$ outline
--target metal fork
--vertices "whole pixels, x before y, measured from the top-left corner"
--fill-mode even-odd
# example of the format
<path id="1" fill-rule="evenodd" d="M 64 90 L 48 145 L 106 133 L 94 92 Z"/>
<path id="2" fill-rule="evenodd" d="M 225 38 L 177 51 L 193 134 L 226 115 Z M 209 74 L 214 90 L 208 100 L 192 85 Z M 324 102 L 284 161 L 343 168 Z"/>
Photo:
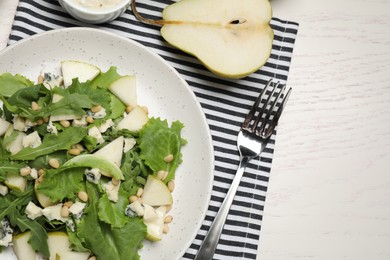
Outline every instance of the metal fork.
<path id="1" fill-rule="evenodd" d="M 282 113 L 291 92 L 291 87 L 284 95 L 285 86 L 278 83 L 274 84 L 272 78 L 260 93 L 245 119 L 238 134 L 237 141 L 237 145 L 240 157 L 240 162 L 236 173 L 229 190 L 200 248 L 194 260 L 207 260 L 212 259 L 224 226 L 227 216 L 245 169 L 250 160 L 260 155 L 268 143 Z M 266 92 L 271 88 L 270 93 Z M 281 89 L 277 92 L 275 91 Z"/>

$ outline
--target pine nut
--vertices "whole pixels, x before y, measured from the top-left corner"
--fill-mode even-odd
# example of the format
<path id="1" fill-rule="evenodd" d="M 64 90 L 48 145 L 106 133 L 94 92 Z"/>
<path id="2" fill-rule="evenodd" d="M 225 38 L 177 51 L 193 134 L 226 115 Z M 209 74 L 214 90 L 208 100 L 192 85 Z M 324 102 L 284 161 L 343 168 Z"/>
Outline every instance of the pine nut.
<path id="1" fill-rule="evenodd" d="M 96 260 L 97 259 L 96 256 L 92 256 L 87 259 L 89 260 Z"/>
<path id="2" fill-rule="evenodd" d="M 163 229 L 163 233 L 166 234 L 169 232 L 169 226 L 166 224 L 164 224 Z"/>
<path id="3" fill-rule="evenodd" d="M 86 122 L 90 124 L 94 123 L 94 120 L 92 116 L 87 116 L 86 118 Z"/>
<path id="4" fill-rule="evenodd" d="M 44 79 L 43 75 L 41 73 L 38 77 L 37 82 L 39 84 L 43 83 Z"/>
<path id="5" fill-rule="evenodd" d="M 126 107 L 126 113 L 130 113 L 134 108 L 134 107 L 130 105 Z"/>
<path id="6" fill-rule="evenodd" d="M 162 181 L 167 177 L 168 173 L 168 172 L 164 170 L 159 170 L 161 171 L 158 171 L 157 175 L 158 179 L 162 180 Z"/>
<path id="7" fill-rule="evenodd" d="M 23 167 L 25 168 L 21 168 L 20 171 L 20 175 L 23 176 L 27 176 L 31 173 L 32 169 L 29 167 Z"/>
<path id="8" fill-rule="evenodd" d="M 74 156 L 80 155 L 81 151 L 79 149 L 73 148 L 71 149 L 69 149 L 68 152 L 70 155 L 76 155 Z"/>
<path id="9" fill-rule="evenodd" d="M 170 192 L 173 192 L 175 188 L 175 182 L 172 180 L 168 182 L 167 185 Z"/>
<path id="10" fill-rule="evenodd" d="M 143 204 L 143 199 L 141 197 L 137 197 L 138 202 L 141 204 Z"/>
<path id="11" fill-rule="evenodd" d="M 69 208 L 74 204 L 73 201 L 66 201 L 63 205 Z"/>
<path id="12" fill-rule="evenodd" d="M 173 155 L 174 154 L 170 154 L 168 155 L 164 158 L 165 163 L 166 162 L 167 163 L 172 162 L 174 158 Z"/>
<path id="13" fill-rule="evenodd" d="M 144 110 L 145 113 L 148 114 L 149 114 L 149 112 L 148 107 L 144 106 L 142 106 L 141 109 Z"/>
<path id="14" fill-rule="evenodd" d="M 84 191 L 80 191 L 79 193 L 78 191 L 78 195 L 77 193 L 79 199 L 84 202 L 87 202 L 88 200 L 88 194 Z"/>
<path id="15" fill-rule="evenodd" d="M 120 181 L 114 178 L 112 178 L 111 181 L 114 186 L 118 186 L 120 183 Z"/>
<path id="16" fill-rule="evenodd" d="M 80 144 L 79 143 L 72 146 L 72 147 L 77 149 L 81 151 L 79 152 L 83 152 L 84 151 L 84 147 Z"/>
<path id="17" fill-rule="evenodd" d="M 70 126 L 70 122 L 67 120 L 62 120 L 59 122 L 61 123 L 59 124 L 65 128 L 69 127 Z"/>
<path id="18" fill-rule="evenodd" d="M 69 216 L 69 208 L 67 206 L 63 206 L 61 209 L 61 216 L 65 218 Z"/>
<path id="19" fill-rule="evenodd" d="M 51 167 L 56 169 L 60 167 L 59 161 L 55 158 L 50 158 L 48 162 Z"/>
<path id="20" fill-rule="evenodd" d="M 46 123 L 50 122 L 49 121 L 49 117 L 45 117 L 44 119 L 43 117 L 43 122 Z"/>
<path id="21" fill-rule="evenodd" d="M 172 205 L 167 205 L 166 208 L 166 213 L 167 213 L 172 209 Z"/>
<path id="22" fill-rule="evenodd" d="M 129 197 L 129 202 L 132 203 L 137 200 L 138 200 L 138 197 L 134 195 L 133 195 Z"/>
<path id="23" fill-rule="evenodd" d="M 167 224 L 171 223 L 173 221 L 173 217 L 170 215 L 166 215 L 165 220 L 164 218 L 164 223 Z"/>
<path id="24" fill-rule="evenodd" d="M 103 106 L 97 105 L 95 107 L 94 105 L 91 109 L 92 114 L 93 113 L 97 113 L 97 112 L 101 111 L 102 107 Z"/>
<path id="25" fill-rule="evenodd" d="M 143 193 L 144 190 L 141 188 L 140 187 L 137 191 L 136 195 L 137 197 L 141 197 Z"/>
<path id="26" fill-rule="evenodd" d="M 38 104 L 34 101 L 31 103 L 31 109 L 35 111 L 39 110 L 40 108 Z"/>
<path id="27" fill-rule="evenodd" d="M 43 124 L 44 123 L 43 119 L 37 119 L 39 120 L 35 120 L 37 121 L 35 122 L 38 126 Z"/>
<path id="28" fill-rule="evenodd" d="M 38 171 L 38 175 L 39 177 L 43 176 L 44 172 L 45 173 L 44 169 L 39 169 Z"/>

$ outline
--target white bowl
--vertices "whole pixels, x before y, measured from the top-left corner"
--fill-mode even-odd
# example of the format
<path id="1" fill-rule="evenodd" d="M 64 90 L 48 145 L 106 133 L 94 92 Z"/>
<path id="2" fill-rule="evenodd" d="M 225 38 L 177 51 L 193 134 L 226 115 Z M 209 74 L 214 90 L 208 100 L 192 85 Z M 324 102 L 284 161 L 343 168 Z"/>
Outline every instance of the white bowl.
<path id="1" fill-rule="evenodd" d="M 78 20 L 88 23 L 93 24 L 97 24 L 109 22 L 117 18 L 126 11 L 130 4 L 130 0 L 122 0 L 114 5 L 100 8 L 98 7 L 92 7 L 84 6 L 75 0 L 58 0 L 61 6 L 72 16 Z"/>

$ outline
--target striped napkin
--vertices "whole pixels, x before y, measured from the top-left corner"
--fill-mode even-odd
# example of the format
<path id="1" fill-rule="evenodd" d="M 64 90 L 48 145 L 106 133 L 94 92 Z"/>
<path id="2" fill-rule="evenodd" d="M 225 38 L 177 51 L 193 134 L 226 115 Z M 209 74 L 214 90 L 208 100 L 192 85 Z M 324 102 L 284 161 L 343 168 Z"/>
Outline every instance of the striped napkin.
<path id="1" fill-rule="evenodd" d="M 215 154 L 215 165 L 214 180 L 210 204 L 204 221 L 195 239 L 181 259 L 193 259 L 223 200 L 227 192 L 239 163 L 239 158 L 236 143 L 236 139 L 241 123 L 260 90 L 272 76 L 283 84 L 286 84 L 289 68 L 298 27 L 297 23 L 273 18 L 271 24 L 275 34 L 272 53 L 267 63 L 258 71 L 243 79 L 237 80 L 230 80 L 217 77 L 204 68 L 197 59 L 173 48 L 166 43 L 160 35 L 159 28 L 142 24 L 136 20 L 131 11 L 127 10 L 119 19 L 107 24 L 92 26 L 135 40 L 146 46 L 152 51 L 160 55 L 178 71 L 191 87 L 202 107 L 208 121 L 212 136 Z M 253 160 L 247 169 L 231 209 L 223 232 L 213 259 L 256 259 L 258 245 L 264 205 L 270 173 L 275 141 L 275 132 L 270 142 L 258 160 Z M 75 20 L 65 13 L 57 1 L 49 0 L 20 0 L 10 37 L 9 44 L 34 34 L 53 29 L 78 26 L 91 26 Z M 168 0 L 148 0 L 138 4 L 139 13 L 154 19 L 161 18 L 161 13 L 164 7 L 174 2 Z"/>

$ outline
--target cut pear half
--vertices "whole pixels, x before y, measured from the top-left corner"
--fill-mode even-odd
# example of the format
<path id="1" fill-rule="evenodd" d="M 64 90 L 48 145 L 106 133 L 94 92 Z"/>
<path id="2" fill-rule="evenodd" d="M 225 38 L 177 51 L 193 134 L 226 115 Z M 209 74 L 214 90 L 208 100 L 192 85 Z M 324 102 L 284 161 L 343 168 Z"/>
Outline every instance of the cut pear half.
<path id="1" fill-rule="evenodd" d="M 163 10 L 162 20 L 151 20 L 140 15 L 136 8 L 135 0 L 131 4 L 134 15 L 142 22 L 162 26 L 161 34 L 168 43 L 196 57 L 212 72 L 220 76 L 230 78 L 242 78 L 256 71 L 266 63 L 271 53 L 274 34 L 270 24 L 272 16 L 272 10 L 269 0 L 183 0 L 170 5 Z"/>

